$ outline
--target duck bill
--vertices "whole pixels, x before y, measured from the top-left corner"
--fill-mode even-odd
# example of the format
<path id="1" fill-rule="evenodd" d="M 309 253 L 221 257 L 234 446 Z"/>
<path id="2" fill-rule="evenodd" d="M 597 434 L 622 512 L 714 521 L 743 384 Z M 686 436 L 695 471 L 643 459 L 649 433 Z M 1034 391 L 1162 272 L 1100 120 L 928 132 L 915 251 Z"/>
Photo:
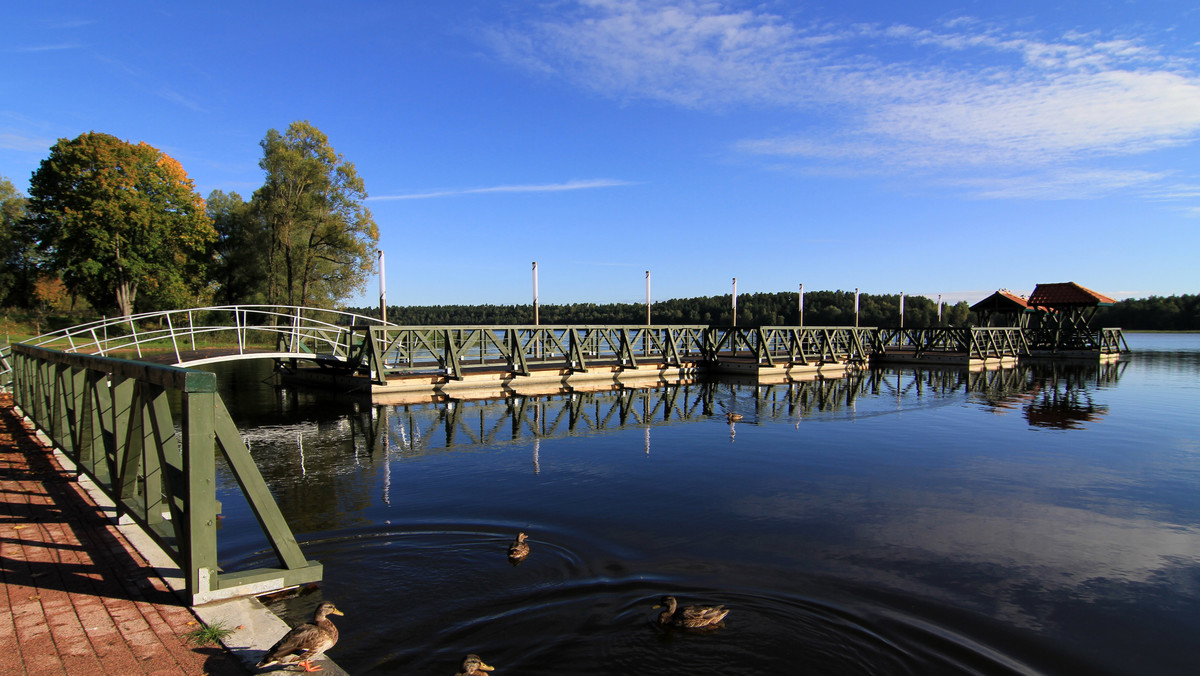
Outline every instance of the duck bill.
<path id="1" fill-rule="evenodd" d="M 494 671 L 495 667 L 486 664 L 481 662 L 478 669 L 484 671 Z"/>
<path id="2" fill-rule="evenodd" d="M 330 614 L 333 614 L 339 616 L 344 616 L 344 614 L 341 610 L 334 609 L 330 611 Z"/>

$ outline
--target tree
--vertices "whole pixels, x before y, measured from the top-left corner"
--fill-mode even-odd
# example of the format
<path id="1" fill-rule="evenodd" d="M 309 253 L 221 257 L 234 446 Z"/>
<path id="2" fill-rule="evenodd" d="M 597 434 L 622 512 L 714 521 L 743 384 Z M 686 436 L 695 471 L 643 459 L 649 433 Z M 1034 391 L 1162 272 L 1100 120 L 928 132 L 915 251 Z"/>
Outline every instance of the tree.
<path id="1" fill-rule="evenodd" d="M 272 303 L 333 307 L 342 299 L 363 288 L 372 269 L 373 255 L 378 239 L 378 229 L 369 210 L 362 205 L 367 193 L 353 166 L 329 145 L 326 135 L 307 121 L 297 121 L 290 125 L 284 135 L 271 128 L 260 144 L 264 152 L 259 166 L 267 172 L 265 185 L 255 192 L 252 202 L 256 213 L 262 220 L 269 238 L 267 300 Z"/>
<path id="2" fill-rule="evenodd" d="M 36 243 L 30 231 L 27 219 L 27 199 L 17 191 L 10 181 L 0 175 L 0 300 L 6 305 L 17 305 L 28 307 L 33 306 L 33 284 L 36 279 Z"/>
<path id="3" fill-rule="evenodd" d="M 125 316 L 132 315 L 140 292 L 152 308 L 188 303 L 204 282 L 204 255 L 215 233 L 190 179 L 177 161 L 146 143 L 133 144 L 103 133 L 89 132 L 71 140 L 60 139 L 34 174 L 30 186 L 29 210 L 50 272 L 61 276 L 69 291 L 83 296 L 97 309 L 116 308 Z"/>
<path id="4" fill-rule="evenodd" d="M 217 234 L 213 247 L 211 278 L 216 284 L 216 301 L 224 304 L 266 303 L 269 272 L 266 259 L 263 255 L 270 245 L 269 238 L 261 219 L 257 218 L 251 206 L 236 192 L 226 193 L 216 189 L 207 196 L 206 213 L 212 221 Z"/>
<path id="5" fill-rule="evenodd" d="M 62 311 L 68 294 L 65 286 L 61 280 L 46 273 L 37 278 L 33 286 L 33 293 L 35 325 L 35 333 L 41 335 L 42 327 L 51 311 L 56 310 Z"/>

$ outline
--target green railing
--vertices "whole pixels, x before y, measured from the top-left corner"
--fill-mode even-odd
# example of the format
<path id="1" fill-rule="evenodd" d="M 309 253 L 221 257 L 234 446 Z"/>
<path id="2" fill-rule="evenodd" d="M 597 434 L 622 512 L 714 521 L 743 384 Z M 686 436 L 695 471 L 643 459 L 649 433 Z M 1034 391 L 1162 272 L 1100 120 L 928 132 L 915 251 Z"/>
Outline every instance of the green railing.
<path id="1" fill-rule="evenodd" d="M 1122 329 L 1118 328 L 1101 328 L 1097 335 L 1097 342 L 1099 351 L 1103 354 L 1115 354 L 1126 353 L 1130 351 L 1127 343 L 1124 337 Z"/>
<path id="2" fill-rule="evenodd" d="M 718 362 L 724 359 L 752 358 L 759 365 L 843 363 L 865 364 L 870 356 L 875 329 L 868 327 L 797 327 L 766 326 L 749 328 L 737 327 L 711 327 L 706 332 L 707 351 L 711 361 Z"/>
<path id="3" fill-rule="evenodd" d="M 1029 356 L 1030 352 L 1024 330 L 1019 327 L 934 327 L 930 328 L 880 328 L 876 335 L 875 352 L 885 354 L 889 351 L 907 353 L 917 356 L 944 354 L 963 354 L 974 360 L 981 360 L 1010 357 L 1014 358 Z"/>
<path id="4" fill-rule="evenodd" d="M 870 354 L 874 329 L 853 327 L 714 327 L 695 325 L 624 326 L 428 326 L 408 327 L 352 326 L 343 352 L 352 355 L 346 366 L 370 374 L 374 382 L 383 384 L 389 374 L 432 373 L 460 380 L 468 370 L 500 370 L 527 376 L 535 366 L 581 372 L 598 365 L 633 369 L 646 364 L 673 366 L 750 358 L 761 364 L 852 362 L 865 363 Z"/>
<path id="5" fill-rule="evenodd" d="M 382 383 L 388 374 L 432 372 L 460 380 L 468 369 L 497 369 L 527 376 L 533 367 L 560 368 L 572 371 L 586 371 L 590 366 L 605 365 L 636 367 L 643 361 L 678 366 L 705 358 L 705 326 L 416 326 L 402 327 L 354 326 L 348 338 L 347 350 L 354 352 L 349 366 L 369 372 L 375 382 Z"/>
<path id="6" fill-rule="evenodd" d="M 1042 326 L 1029 329 L 1027 336 L 1031 349 L 1043 355 L 1047 354 L 1054 355 L 1062 354 L 1068 357 L 1095 352 L 1104 355 L 1126 353 L 1130 351 L 1120 328 L 1110 328 L 1092 329 L 1086 326 L 1058 325 L 1050 323 Z"/>
<path id="7" fill-rule="evenodd" d="M 17 405 L 65 454 L 113 500 L 120 516 L 128 516 L 156 541 L 180 569 L 189 603 L 195 604 L 226 597 L 269 591 L 321 580 L 322 565 L 306 560 L 217 392 L 215 374 L 176 367 L 65 352 L 17 344 L 13 346 L 14 398 Z M 218 569 L 216 477 L 217 451 L 229 466 L 279 562 L 277 567 L 228 572 Z M 179 420 L 174 417 L 171 398 L 178 395 Z"/>

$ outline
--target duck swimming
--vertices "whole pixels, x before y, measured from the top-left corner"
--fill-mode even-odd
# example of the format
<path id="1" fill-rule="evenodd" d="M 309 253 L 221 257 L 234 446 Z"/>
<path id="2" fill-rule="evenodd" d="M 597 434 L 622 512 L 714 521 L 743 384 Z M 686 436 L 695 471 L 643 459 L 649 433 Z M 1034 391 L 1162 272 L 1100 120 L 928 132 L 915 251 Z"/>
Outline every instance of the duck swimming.
<path id="1" fill-rule="evenodd" d="M 463 671 L 456 674 L 455 676 L 469 676 L 489 671 L 493 671 L 495 668 L 483 662 L 479 656 L 475 654 L 468 654 L 461 665 Z"/>
<path id="2" fill-rule="evenodd" d="M 685 606 L 677 609 L 677 600 L 672 596 L 664 596 L 658 605 L 653 608 L 667 607 L 659 616 L 659 623 L 690 629 L 714 629 L 723 625 L 722 621 L 730 611 L 722 606 Z"/>
<path id="3" fill-rule="evenodd" d="M 523 532 L 519 532 L 516 538 L 511 544 L 508 549 L 508 558 L 511 564 L 515 566 L 523 561 L 530 554 L 530 545 L 526 542 L 527 534 Z"/>
<path id="4" fill-rule="evenodd" d="M 328 616 L 333 615 L 343 616 L 342 612 L 331 602 L 326 601 L 317 606 L 312 623 L 300 624 L 292 629 L 271 648 L 256 667 L 263 668 L 278 664 L 301 666 L 305 672 L 321 671 L 322 667 L 310 664 L 337 643 L 338 631 Z"/>

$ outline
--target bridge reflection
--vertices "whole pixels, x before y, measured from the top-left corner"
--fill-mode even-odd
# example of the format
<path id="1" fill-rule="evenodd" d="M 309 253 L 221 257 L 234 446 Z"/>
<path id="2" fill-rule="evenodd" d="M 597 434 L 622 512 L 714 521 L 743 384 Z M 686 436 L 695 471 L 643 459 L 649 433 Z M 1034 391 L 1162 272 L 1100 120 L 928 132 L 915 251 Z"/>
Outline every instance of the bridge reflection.
<path id="1" fill-rule="evenodd" d="M 1032 426 L 1074 429 L 1105 415 L 1107 408 L 1092 401 L 1095 388 L 1117 382 L 1127 364 L 1122 361 L 1098 364 L 1046 364 L 982 371 L 960 369 L 886 368 L 855 371 L 842 377 L 770 384 L 728 378 L 640 388 L 631 387 L 602 391 L 564 391 L 548 394 L 410 404 L 361 406 L 350 419 L 357 446 L 401 458 L 460 449 L 595 434 L 625 428 L 646 428 L 657 427 L 729 419 L 729 414 L 739 414 L 742 424 L 768 422 L 799 423 L 803 418 L 837 413 L 871 415 L 879 410 L 878 401 L 892 401 L 886 412 L 928 405 L 928 398 L 942 398 L 959 391 L 970 395 L 972 401 L 999 412 L 1019 409 Z M 859 409 L 865 398 L 874 402 L 864 410 Z"/>

